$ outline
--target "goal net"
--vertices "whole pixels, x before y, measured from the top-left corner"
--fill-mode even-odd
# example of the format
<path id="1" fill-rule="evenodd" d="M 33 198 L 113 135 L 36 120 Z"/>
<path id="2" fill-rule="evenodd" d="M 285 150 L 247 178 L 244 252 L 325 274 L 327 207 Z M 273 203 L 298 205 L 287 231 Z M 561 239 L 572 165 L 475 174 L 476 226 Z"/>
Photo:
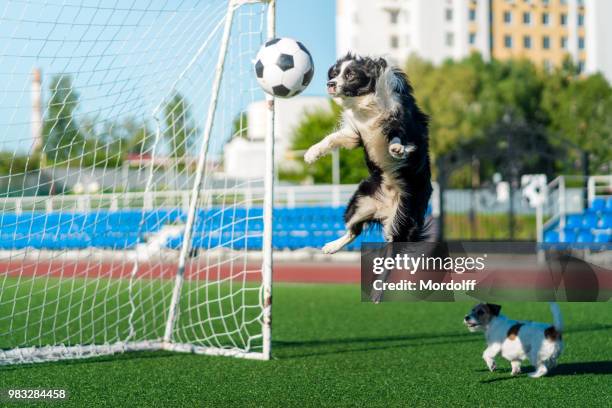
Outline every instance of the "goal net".
<path id="1" fill-rule="evenodd" d="M 263 95 L 253 75 L 252 61 L 260 45 L 274 34 L 274 1 L 212 0 L 103 2 L 91 0 L 5 0 L 0 5 L 0 365 L 88 357 L 138 350 L 167 350 L 268 359 L 270 354 L 271 226 L 273 175 L 273 100 Z M 246 173 L 235 172 L 238 147 L 248 147 L 249 160 L 261 165 Z M 266 107 L 255 116 L 245 113 L 254 102 Z M 264 125 L 259 133 L 249 128 L 248 119 Z"/>

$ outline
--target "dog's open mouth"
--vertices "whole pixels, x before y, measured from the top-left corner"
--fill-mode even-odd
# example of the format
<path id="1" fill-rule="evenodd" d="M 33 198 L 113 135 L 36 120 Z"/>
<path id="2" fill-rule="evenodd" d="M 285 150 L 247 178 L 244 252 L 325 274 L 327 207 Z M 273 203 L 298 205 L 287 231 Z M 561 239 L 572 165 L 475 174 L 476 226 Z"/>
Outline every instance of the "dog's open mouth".
<path id="1" fill-rule="evenodd" d="M 336 89 L 337 89 L 335 85 L 331 86 L 327 86 L 327 90 L 328 94 L 334 96 L 336 93 Z"/>
<path id="2" fill-rule="evenodd" d="M 478 328 L 480 325 L 481 324 L 470 322 L 466 322 L 466 326 L 469 328 Z"/>

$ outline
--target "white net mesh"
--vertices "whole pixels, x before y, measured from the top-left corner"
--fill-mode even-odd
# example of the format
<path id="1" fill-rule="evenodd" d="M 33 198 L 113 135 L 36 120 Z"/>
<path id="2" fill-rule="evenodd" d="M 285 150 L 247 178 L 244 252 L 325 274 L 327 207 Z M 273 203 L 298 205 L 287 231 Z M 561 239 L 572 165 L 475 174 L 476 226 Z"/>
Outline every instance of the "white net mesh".
<path id="1" fill-rule="evenodd" d="M 209 142 L 181 295 L 170 338 L 164 338 L 199 154 L 214 93 L 215 68 L 219 59 L 228 9 L 228 0 L 194 1 L 6 0 L 0 7 L 0 364 L 92 356 L 127 350 L 166 348 L 210 353 L 262 356 L 263 288 L 262 279 L 263 173 L 241 178 L 226 172 L 227 148 L 251 137 L 244 112 L 251 102 L 264 99 L 252 73 L 252 60 L 266 36 L 266 3 L 236 4 Z M 248 141 L 254 146 L 263 146 L 263 141 Z"/>

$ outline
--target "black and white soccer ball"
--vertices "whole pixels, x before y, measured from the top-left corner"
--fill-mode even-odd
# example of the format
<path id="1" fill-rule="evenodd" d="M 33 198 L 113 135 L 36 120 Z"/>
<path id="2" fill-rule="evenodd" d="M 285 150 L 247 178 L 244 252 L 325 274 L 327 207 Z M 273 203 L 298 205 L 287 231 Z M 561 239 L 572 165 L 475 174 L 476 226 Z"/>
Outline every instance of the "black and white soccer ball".
<path id="1" fill-rule="evenodd" d="M 299 94 L 308 86 L 312 79 L 314 74 L 314 65 L 311 55 L 304 45 L 298 41 L 288 38 L 275 38 L 265 43 L 258 52 L 255 61 L 255 73 L 258 82 L 265 92 L 277 97 L 288 98 Z"/>

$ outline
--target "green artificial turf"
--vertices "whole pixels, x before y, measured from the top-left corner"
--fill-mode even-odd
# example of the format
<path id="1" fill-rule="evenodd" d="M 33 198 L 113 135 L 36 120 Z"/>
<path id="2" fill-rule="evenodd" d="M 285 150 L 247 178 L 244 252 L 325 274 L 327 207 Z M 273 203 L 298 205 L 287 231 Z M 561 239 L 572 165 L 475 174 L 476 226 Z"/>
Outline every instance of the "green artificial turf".
<path id="1" fill-rule="evenodd" d="M 268 362 L 163 352 L 141 352 L 87 360 L 4 367 L 0 368 L 0 388 L 65 388 L 70 394 L 68 401 L 50 406 L 160 406 L 432 406 L 505 406 L 520 407 L 543 406 L 612 406 L 612 303 L 561 304 L 566 326 L 564 337 L 566 347 L 558 368 L 550 376 L 535 380 L 526 376 L 510 377 L 508 362 L 499 357 L 497 373 L 488 372 L 481 358 L 485 343 L 482 334 L 471 334 L 462 326 L 462 318 L 471 303 L 389 303 L 378 305 L 360 303 L 359 287 L 352 285 L 303 285 L 277 284 L 274 291 L 273 330 L 273 360 Z M 547 303 L 506 303 L 501 311 L 515 318 L 551 321 Z"/>

